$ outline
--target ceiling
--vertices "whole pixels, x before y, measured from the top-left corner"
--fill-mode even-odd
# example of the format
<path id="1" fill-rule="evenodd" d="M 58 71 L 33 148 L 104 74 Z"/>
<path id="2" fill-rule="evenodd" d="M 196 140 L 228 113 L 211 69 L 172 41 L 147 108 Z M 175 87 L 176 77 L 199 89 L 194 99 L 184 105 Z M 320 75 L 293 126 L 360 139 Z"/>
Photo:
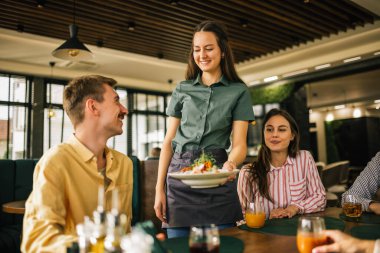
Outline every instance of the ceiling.
<path id="1" fill-rule="evenodd" d="M 191 43 L 193 28 L 201 21 L 211 19 L 223 22 L 229 31 L 230 39 L 239 73 L 247 76 L 246 81 L 253 79 L 251 66 L 274 55 L 300 48 L 339 36 L 343 33 L 353 33 L 369 26 L 378 27 L 380 8 L 378 0 L 265 0 L 231 0 L 227 1 L 213 0 L 101 0 L 77 0 L 75 10 L 75 22 L 79 27 L 79 39 L 88 46 L 95 56 L 92 61 L 76 63 L 61 61 L 52 57 L 51 52 L 70 36 L 68 27 L 73 21 L 73 1 L 33 0 L 1 0 L 0 5 L 2 12 L 0 16 L 0 66 L 7 63 L 3 69 L 15 71 L 22 69 L 27 72 L 46 75 L 49 60 L 58 62 L 54 71 L 56 76 L 70 76 L 63 70 L 72 69 L 75 74 L 91 72 L 105 73 L 122 79 L 124 84 L 137 86 L 144 89 L 160 89 L 157 84 L 168 84 L 163 90 L 171 90 L 170 80 L 177 81 L 182 79 L 186 66 L 187 56 Z M 371 3 L 366 5 L 361 2 Z"/>

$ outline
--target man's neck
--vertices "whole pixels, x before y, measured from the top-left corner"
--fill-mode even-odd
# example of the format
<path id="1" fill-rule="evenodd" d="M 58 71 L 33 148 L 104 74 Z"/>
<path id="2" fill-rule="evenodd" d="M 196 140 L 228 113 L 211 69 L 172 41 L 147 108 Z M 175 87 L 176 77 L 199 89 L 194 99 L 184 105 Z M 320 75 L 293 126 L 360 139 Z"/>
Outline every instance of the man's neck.
<path id="1" fill-rule="evenodd" d="M 98 135 L 97 136 L 96 131 L 92 131 L 92 129 L 87 129 L 84 127 L 77 127 L 75 130 L 75 135 L 78 140 L 84 145 L 97 157 L 98 161 L 102 159 L 104 155 L 107 139 L 108 138 L 104 138 L 102 135 Z"/>

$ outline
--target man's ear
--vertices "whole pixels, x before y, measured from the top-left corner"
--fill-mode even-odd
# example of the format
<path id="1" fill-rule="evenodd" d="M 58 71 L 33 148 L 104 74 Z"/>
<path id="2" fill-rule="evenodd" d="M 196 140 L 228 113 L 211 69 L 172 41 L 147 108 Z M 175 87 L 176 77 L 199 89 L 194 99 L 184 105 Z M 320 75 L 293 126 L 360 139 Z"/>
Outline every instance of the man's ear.
<path id="1" fill-rule="evenodd" d="M 94 115 L 98 115 L 99 111 L 98 110 L 96 101 L 93 99 L 87 99 L 85 105 L 85 110 L 86 110 L 92 114 Z"/>

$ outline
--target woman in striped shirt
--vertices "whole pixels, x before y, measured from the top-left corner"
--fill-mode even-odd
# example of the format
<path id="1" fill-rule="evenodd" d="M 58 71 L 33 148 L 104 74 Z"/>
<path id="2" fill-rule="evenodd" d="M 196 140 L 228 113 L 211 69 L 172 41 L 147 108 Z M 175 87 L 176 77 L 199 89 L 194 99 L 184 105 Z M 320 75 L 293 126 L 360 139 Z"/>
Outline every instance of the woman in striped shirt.
<path id="1" fill-rule="evenodd" d="M 286 111 L 277 109 L 271 109 L 266 116 L 263 123 L 262 136 L 262 146 L 259 152 L 257 161 L 242 168 L 239 174 L 238 185 L 238 192 L 243 214 L 248 202 L 260 202 L 265 211 L 267 218 L 276 218 L 291 217 L 299 213 L 309 213 L 323 211 L 326 203 L 325 190 L 320 178 L 313 158 L 309 152 L 304 150 L 299 150 L 299 130 L 296 122 Z"/>

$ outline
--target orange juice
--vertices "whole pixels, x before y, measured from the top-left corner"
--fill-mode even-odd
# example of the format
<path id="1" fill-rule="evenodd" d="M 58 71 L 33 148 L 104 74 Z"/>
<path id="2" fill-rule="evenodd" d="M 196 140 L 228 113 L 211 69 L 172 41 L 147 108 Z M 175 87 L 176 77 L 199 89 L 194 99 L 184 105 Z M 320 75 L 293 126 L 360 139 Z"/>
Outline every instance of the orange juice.
<path id="1" fill-rule="evenodd" d="M 253 228 L 259 228 L 264 226 L 265 221 L 265 217 L 266 217 L 264 212 L 252 213 L 248 212 L 245 214 L 246 224 L 247 226 Z"/>
<path id="2" fill-rule="evenodd" d="M 327 237 L 323 235 L 314 235 L 311 233 L 297 233 L 297 247 L 300 253 L 311 253 L 313 248 L 314 248 L 321 245 L 327 244 Z"/>

